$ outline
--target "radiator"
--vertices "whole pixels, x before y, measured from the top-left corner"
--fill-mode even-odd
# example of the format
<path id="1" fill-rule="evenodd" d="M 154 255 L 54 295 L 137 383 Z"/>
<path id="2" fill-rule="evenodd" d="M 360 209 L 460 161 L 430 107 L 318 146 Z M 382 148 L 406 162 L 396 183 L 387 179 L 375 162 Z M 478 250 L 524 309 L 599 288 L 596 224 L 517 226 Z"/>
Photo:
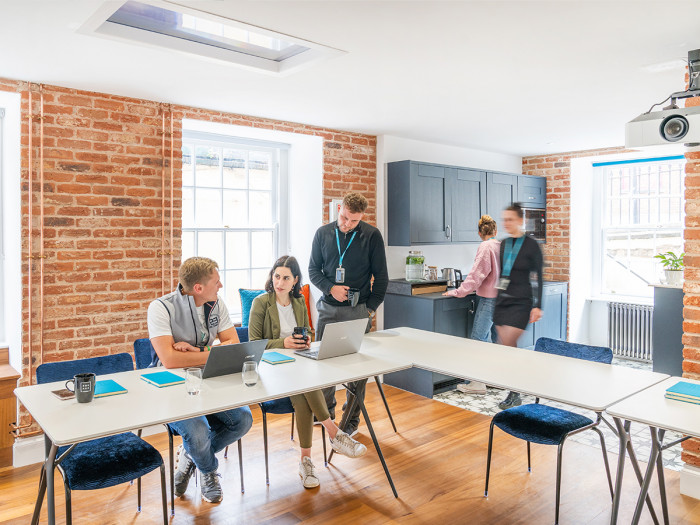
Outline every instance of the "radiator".
<path id="1" fill-rule="evenodd" d="M 653 306 L 611 302 L 608 305 L 608 345 L 613 351 L 614 355 L 624 358 L 651 362 L 653 353 L 652 340 Z"/>

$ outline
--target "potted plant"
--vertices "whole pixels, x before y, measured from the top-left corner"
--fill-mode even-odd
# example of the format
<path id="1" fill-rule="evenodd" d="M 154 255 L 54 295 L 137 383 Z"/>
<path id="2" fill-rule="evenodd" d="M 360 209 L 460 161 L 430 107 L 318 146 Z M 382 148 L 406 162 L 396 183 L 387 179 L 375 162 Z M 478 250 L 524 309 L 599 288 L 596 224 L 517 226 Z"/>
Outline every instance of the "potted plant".
<path id="1" fill-rule="evenodd" d="M 664 267 L 664 271 L 667 284 L 674 286 L 682 286 L 683 281 L 684 259 L 684 252 L 677 256 L 674 252 L 661 253 L 654 256 L 655 258 L 660 259 Z"/>

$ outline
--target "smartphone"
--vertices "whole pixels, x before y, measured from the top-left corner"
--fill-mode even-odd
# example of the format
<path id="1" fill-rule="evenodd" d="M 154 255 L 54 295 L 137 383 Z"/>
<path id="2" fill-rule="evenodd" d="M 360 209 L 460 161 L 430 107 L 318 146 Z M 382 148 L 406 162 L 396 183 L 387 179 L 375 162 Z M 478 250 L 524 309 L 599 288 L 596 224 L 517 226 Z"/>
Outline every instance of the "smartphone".
<path id="1" fill-rule="evenodd" d="M 75 398 L 75 393 L 65 388 L 58 390 L 52 391 L 52 395 L 53 394 L 57 397 L 62 400 L 66 400 Z"/>

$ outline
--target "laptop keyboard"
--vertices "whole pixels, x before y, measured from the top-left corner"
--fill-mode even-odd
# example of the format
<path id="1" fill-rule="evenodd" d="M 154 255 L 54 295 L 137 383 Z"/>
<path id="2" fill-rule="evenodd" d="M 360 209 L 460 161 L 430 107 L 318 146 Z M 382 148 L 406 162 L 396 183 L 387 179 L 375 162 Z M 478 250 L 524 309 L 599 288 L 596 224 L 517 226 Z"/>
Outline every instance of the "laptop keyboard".
<path id="1" fill-rule="evenodd" d="M 319 353 L 318 349 L 309 349 L 305 350 L 296 350 L 295 353 L 300 355 L 306 357 L 314 359 L 318 359 L 318 355 Z"/>

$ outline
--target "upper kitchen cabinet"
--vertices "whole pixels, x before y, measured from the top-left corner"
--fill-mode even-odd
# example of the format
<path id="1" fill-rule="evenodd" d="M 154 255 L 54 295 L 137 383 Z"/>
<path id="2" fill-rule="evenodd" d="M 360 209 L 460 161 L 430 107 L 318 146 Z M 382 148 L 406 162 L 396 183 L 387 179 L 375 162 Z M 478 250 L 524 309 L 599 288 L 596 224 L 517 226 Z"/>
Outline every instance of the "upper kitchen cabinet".
<path id="1" fill-rule="evenodd" d="M 546 179 L 543 177 L 523 175 L 518 175 L 518 182 L 517 197 L 516 201 L 521 203 L 523 207 L 536 208 L 540 208 L 544 209 L 546 204 Z"/>
<path id="2" fill-rule="evenodd" d="M 470 242 L 479 241 L 477 227 L 479 218 L 485 209 L 486 193 L 486 174 L 480 171 L 409 161 L 388 163 L 387 195 L 388 227 L 388 244 L 395 246 L 408 246 L 414 244 L 443 244 L 455 242 Z"/>
<path id="3" fill-rule="evenodd" d="M 486 211 L 497 223 L 499 237 L 503 237 L 506 233 L 502 223 L 502 213 L 505 208 L 517 201 L 518 181 L 518 175 L 507 174 L 503 173 L 493 173 L 489 172 L 487 176 L 487 206 Z"/>

